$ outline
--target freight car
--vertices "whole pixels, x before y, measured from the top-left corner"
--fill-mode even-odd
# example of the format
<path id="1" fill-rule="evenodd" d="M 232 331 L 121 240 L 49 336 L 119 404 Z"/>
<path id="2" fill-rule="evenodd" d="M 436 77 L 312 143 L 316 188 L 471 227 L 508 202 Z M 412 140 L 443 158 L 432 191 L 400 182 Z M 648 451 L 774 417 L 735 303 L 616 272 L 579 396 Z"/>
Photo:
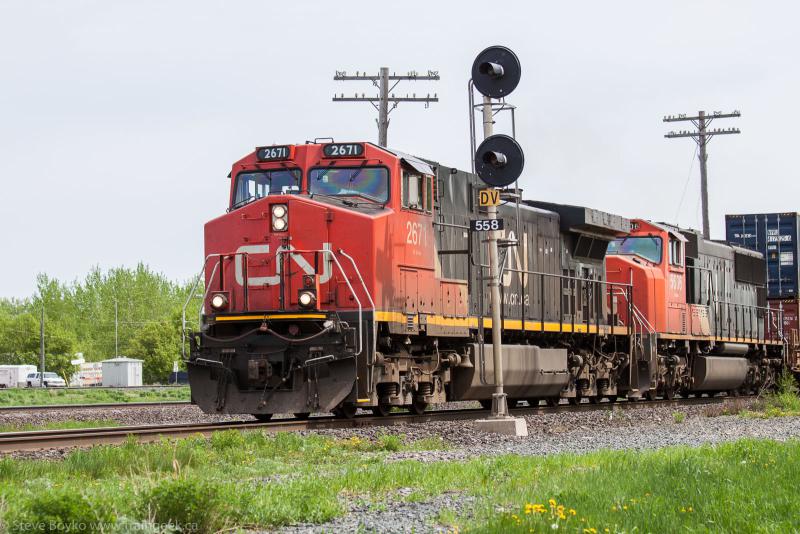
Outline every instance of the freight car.
<path id="1" fill-rule="evenodd" d="M 316 143 L 262 147 L 233 164 L 228 212 L 205 225 L 204 308 L 199 329 L 190 335 L 191 351 L 187 365 L 193 401 L 207 412 L 248 413 L 264 420 L 279 412 L 306 416 L 313 411 L 329 411 L 351 418 L 360 406 L 383 416 L 397 405 L 420 413 L 430 403 L 458 400 L 490 401 L 495 379 L 489 339 L 493 326 L 486 282 L 488 274 L 485 234 L 470 230 L 470 221 L 482 215 L 477 192 L 483 188 L 476 175 L 368 143 Z M 747 299 L 750 323 L 732 331 L 728 321 L 743 318 L 739 310 L 720 309 L 742 290 L 753 299 L 759 284 L 723 285 L 713 294 L 715 307 L 697 302 L 709 291 L 698 273 L 712 268 L 695 252 L 692 269 L 625 252 L 631 235 L 660 232 L 663 259 L 668 257 L 672 235 L 680 242 L 680 254 L 691 240 L 679 231 L 635 222 L 597 210 L 528 200 L 501 205 L 498 214 L 503 223 L 502 332 L 505 384 L 510 407 L 525 399 L 528 403 L 609 399 L 689 392 L 748 389 L 768 383 L 781 345 L 767 336 L 767 313 Z M 679 322 L 698 315 L 701 330 L 672 332 L 672 323 L 659 320 L 662 311 L 672 320 L 683 294 L 684 315 L 677 314 Z M 610 242 L 618 265 L 607 274 L 604 263 Z M 675 297 L 664 300 L 667 279 Z M 747 360 L 746 377 L 741 378 L 741 360 Z"/>

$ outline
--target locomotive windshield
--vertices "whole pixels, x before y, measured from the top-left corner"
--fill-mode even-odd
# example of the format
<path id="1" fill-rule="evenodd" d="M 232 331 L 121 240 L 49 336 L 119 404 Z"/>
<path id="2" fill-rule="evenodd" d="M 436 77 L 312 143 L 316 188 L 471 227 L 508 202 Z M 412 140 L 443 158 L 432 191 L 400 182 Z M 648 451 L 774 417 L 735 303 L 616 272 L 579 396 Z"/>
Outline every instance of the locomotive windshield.
<path id="1" fill-rule="evenodd" d="M 616 240 L 610 243 L 607 251 L 607 255 L 636 255 L 657 264 L 661 263 L 662 255 L 662 241 L 660 237 L 648 236 L 638 236 L 636 237 L 627 237 Z"/>
<path id="2" fill-rule="evenodd" d="M 294 169 L 281 169 L 255 172 L 244 172 L 237 175 L 234 200 L 231 208 L 235 208 L 271 194 L 286 194 L 300 192 L 300 170 Z"/>
<path id="3" fill-rule="evenodd" d="M 381 167 L 362 167 L 340 168 L 319 168 L 311 170 L 309 177 L 309 193 L 333 196 L 355 196 L 382 203 L 388 201 L 389 187 L 388 169 Z"/>

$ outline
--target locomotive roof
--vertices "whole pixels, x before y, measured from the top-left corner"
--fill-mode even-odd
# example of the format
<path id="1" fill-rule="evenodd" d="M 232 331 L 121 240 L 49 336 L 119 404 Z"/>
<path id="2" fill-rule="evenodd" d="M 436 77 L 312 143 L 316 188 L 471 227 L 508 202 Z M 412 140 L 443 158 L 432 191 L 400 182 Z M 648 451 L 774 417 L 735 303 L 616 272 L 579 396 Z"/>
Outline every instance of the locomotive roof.
<path id="1" fill-rule="evenodd" d="M 380 148 L 400 158 L 402 162 L 408 165 L 422 174 L 435 175 L 434 167 L 438 165 L 434 162 L 425 160 L 409 154 L 394 149 L 383 147 Z"/>
<path id="2" fill-rule="evenodd" d="M 563 231 L 589 232 L 609 237 L 611 239 L 619 235 L 628 234 L 631 229 L 631 221 L 624 217 L 592 208 L 533 200 L 523 200 L 522 203 L 532 207 L 544 209 L 559 214 L 561 227 Z"/>

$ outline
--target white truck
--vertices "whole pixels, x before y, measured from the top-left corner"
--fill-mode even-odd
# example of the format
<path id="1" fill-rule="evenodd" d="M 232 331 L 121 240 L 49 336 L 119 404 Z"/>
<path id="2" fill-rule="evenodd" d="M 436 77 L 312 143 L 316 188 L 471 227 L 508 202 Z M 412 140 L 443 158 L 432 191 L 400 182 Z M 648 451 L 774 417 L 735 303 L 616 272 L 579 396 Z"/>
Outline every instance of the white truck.
<path id="1" fill-rule="evenodd" d="M 33 365 L 0 365 L 0 388 L 7 388 L 24 387 L 28 385 L 26 380 L 28 375 L 37 371 L 37 367 Z"/>
<path id="2" fill-rule="evenodd" d="M 67 385 L 63 378 L 56 373 L 52 372 L 45 372 L 43 376 L 44 387 L 66 387 Z M 27 375 L 25 379 L 25 385 L 28 387 L 41 387 L 41 379 L 42 373 L 34 372 Z"/>

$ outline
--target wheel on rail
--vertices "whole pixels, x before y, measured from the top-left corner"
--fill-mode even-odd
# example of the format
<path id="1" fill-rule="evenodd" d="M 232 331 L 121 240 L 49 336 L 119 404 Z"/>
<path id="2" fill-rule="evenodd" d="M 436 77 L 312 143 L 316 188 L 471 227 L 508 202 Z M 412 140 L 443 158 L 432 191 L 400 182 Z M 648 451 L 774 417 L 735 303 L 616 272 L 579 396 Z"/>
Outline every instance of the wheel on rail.
<path id="1" fill-rule="evenodd" d="M 410 412 L 415 415 L 423 415 L 428 405 L 428 403 L 423 400 L 419 400 L 415 399 L 409 407 L 408 407 Z"/>
<path id="2" fill-rule="evenodd" d="M 491 410 L 492 406 L 492 399 L 480 399 L 479 402 L 481 406 L 484 410 Z"/>
<path id="3" fill-rule="evenodd" d="M 646 400 L 651 401 L 655 401 L 657 398 L 657 394 L 655 390 L 650 389 L 645 392 L 644 397 Z"/>
<path id="4" fill-rule="evenodd" d="M 387 403 L 380 403 L 376 406 L 371 407 L 371 411 L 375 416 L 384 417 L 388 416 L 391 413 L 392 405 Z"/>
<path id="5" fill-rule="evenodd" d="M 581 398 L 577 397 L 569 397 L 567 398 L 569 405 L 573 405 L 574 406 L 580 404 L 581 400 Z"/>
<path id="6" fill-rule="evenodd" d="M 594 395 L 587 397 L 589 401 L 590 404 L 598 404 L 600 401 L 601 397 L 597 395 Z"/>
<path id="7" fill-rule="evenodd" d="M 261 413 L 259 414 L 252 414 L 254 418 L 260 422 L 266 422 L 270 420 L 273 416 L 273 414 L 271 413 Z"/>
<path id="8" fill-rule="evenodd" d="M 507 405 L 508 409 L 513 409 L 518 407 L 519 403 L 518 399 L 507 399 Z"/>
<path id="9" fill-rule="evenodd" d="M 674 400 L 675 398 L 675 388 L 672 386 L 666 386 L 664 389 L 663 395 L 666 400 Z"/>
<path id="10" fill-rule="evenodd" d="M 548 397 L 547 396 L 546 401 L 547 406 L 551 407 L 555 407 L 559 405 L 560 401 L 560 397 Z"/>
<path id="11" fill-rule="evenodd" d="M 298 413 L 294 413 L 295 418 L 302 420 L 308 420 L 310 416 L 310 412 L 300 412 Z"/>
<path id="12" fill-rule="evenodd" d="M 345 419 L 352 419 L 356 416 L 357 409 L 356 405 L 351 403 L 345 403 L 333 410 L 333 414 L 338 418 Z"/>
<path id="13" fill-rule="evenodd" d="M 538 407 L 540 403 L 540 399 L 536 398 L 529 398 L 527 399 L 526 400 L 530 407 Z"/>
<path id="14" fill-rule="evenodd" d="M 618 396 L 616 395 L 610 395 L 606 397 L 609 403 L 616 403 L 618 399 Z"/>

